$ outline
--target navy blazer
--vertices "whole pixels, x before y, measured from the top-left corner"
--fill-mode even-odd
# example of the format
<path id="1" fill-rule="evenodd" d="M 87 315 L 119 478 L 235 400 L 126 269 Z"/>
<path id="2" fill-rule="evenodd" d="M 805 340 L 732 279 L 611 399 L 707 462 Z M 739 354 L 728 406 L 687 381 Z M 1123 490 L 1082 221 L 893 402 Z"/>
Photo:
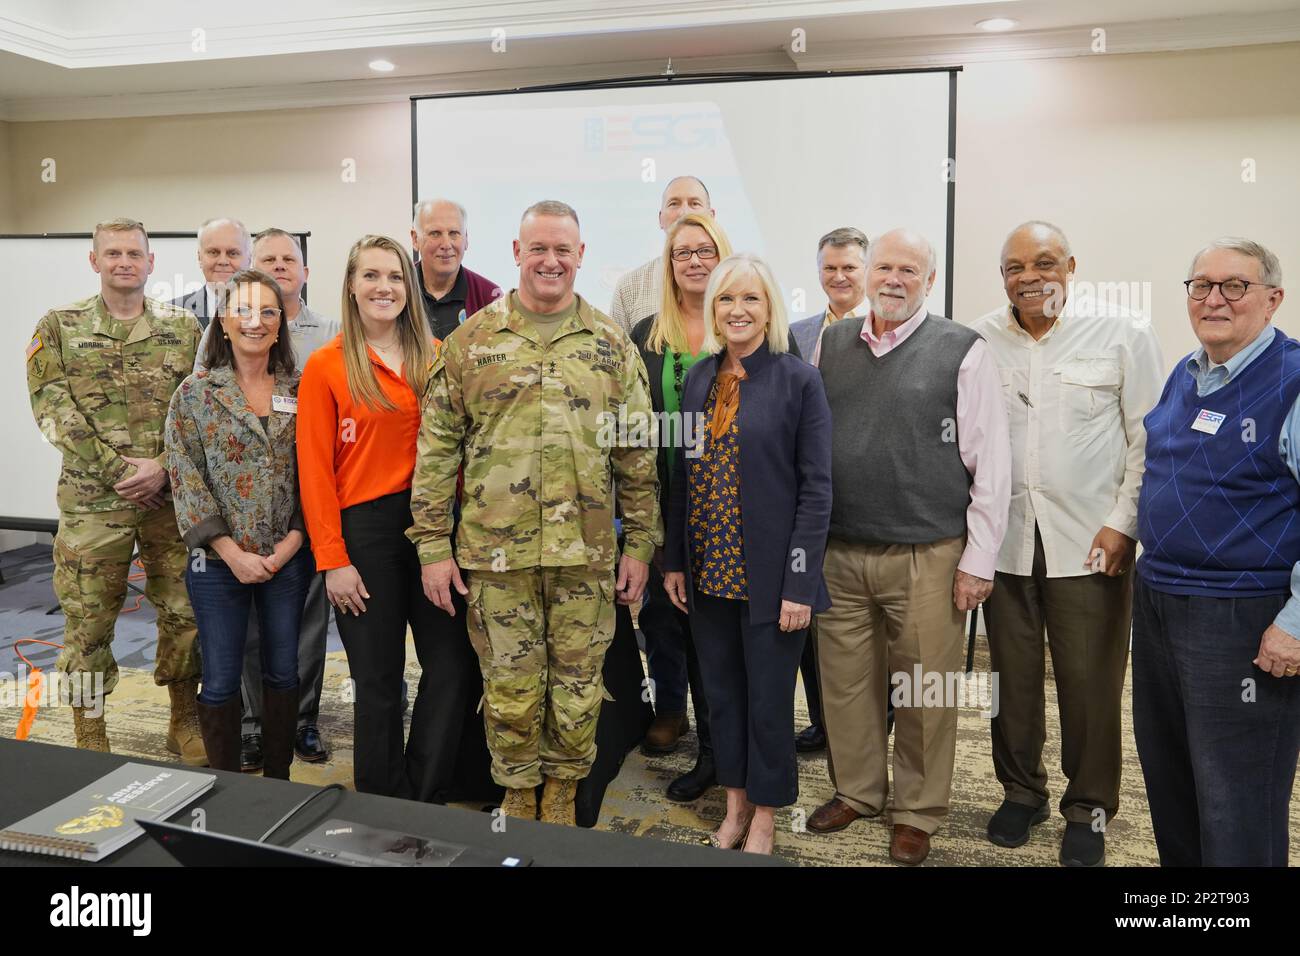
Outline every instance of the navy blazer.
<path id="1" fill-rule="evenodd" d="M 206 329 L 213 316 L 207 315 L 207 307 L 206 284 L 196 290 L 171 300 L 172 304 L 188 310 L 195 315 L 201 327 Z"/>
<path id="2" fill-rule="evenodd" d="M 741 515 L 750 623 L 758 624 L 779 621 L 782 599 L 810 606 L 815 614 L 831 606 L 821 572 L 831 513 L 831 416 L 820 372 L 791 352 L 773 354 L 765 344 L 740 361 L 748 377 L 741 382 L 738 414 Z M 689 596 L 693 597 L 689 556 L 689 485 L 687 469 L 700 467 L 702 459 L 682 453 L 675 456 L 663 565 L 665 570 L 686 572 Z M 686 375 L 681 411 L 703 415 L 723 354 L 702 358 Z"/>
<path id="3" fill-rule="evenodd" d="M 814 315 L 794 322 L 790 326 L 790 334 L 797 343 L 801 355 L 810 363 L 813 358 L 818 336 L 826 314 L 825 310 Z"/>

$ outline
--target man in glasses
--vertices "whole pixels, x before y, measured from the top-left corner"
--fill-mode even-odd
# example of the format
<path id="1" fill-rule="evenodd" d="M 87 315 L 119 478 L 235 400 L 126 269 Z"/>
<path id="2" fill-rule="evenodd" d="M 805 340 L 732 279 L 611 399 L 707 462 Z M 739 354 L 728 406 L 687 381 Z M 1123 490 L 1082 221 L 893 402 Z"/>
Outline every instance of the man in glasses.
<path id="1" fill-rule="evenodd" d="M 660 310 L 662 255 L 657 255 L 619 278 L 613 293 L 610 315 L 629 335 L 638 322 Z M 661 230 L 665 230 L 684 215 L 691 212 L 705 213 L 716 218 L 707 189 L 700 180 L 692 176 L 679 176 L 670 181 L 662 194 L 658 220 Z"/>
<path id="2" fill-rule="evenodd" d="M 287 230 L 271 227 L 256 235 L 252 248 L 252 266 L 274 278 L 281 290 L 285 306 L 284 327 L 289 330 L 296 364 L 300 372 L 311 354 L 340 333 L 340 322 L 310 310 L 301 296 L 309 275 L 299 239 Z M 329 615 L 322 575 L 315 575 L 308 592 L 301 625 L 298 657 L 300 702 L 295 747 L 296 758 L 308 762 L 320 762 L 330 755 L 319 733 L 318 718 L 323 682 Z M 242 684 L 243 710 L 241 756 L 241 771 L 252 772 L 263 769 L 261 726 L 262 680 L 257 614 L 250 611 Z M 208 339 L 213 333 L 213 325 L 207 326 L 198 350 L 195 371 L 204 370 Z"/>
<path id="3" fill-rule="evenodd" d="M 1149 318 L 1090 295 L 1071 295 L 1075 261 L 1065 234 L 1052 224 L 1035 220 L 1016 227 L 1003 243 L 999 264 L 1008 303 L 974 323 L 998 363 L 1011 434 L 1012 482 L 1008 527 L 999 552 L 993 591 L 985 606 L 992 670 L 999 676 L 999 705 L 991 723 L 993 762 L 1005 799 L 986 827 L 990 842 L 1010 849 L 1027 843 L 1032 826 L 1049 819 L 1048 779 L 1042 756 L 1046 733 L 1044 629 L 1052 657 L 1061 727 L 1061 765 L 1068 782 L 1058 807 L 1066 822 L 1059 858 L 1063 865 L 1090 866 L 1104 863 L 1104 829 L 1118 808 L 1122 764 L 1121 705 L 1128 655 L 1138 498 L 1145 444 L 1143 417 L 1158 398 L 1164 369 Z"/>
<path id="4" fill-rule="evenodd" d="M 1284 296 L 1278 257 L 1257 242 L 1229 236 L 1211 243 L 1194 256 L 1186 285 L 1190 324 L 1202 346 L 1176 365 L 1155 408 L 1146 416 L 1146 462 L 1138 509 L 1141 555 L 1134 598 L 1133 655 L 1134 728 L 1161 864 L 1169 866 L 1287 866 L 1289 806 L 1300 746 L 1300 528 L 1300 345 L 1270 323 Z"/>

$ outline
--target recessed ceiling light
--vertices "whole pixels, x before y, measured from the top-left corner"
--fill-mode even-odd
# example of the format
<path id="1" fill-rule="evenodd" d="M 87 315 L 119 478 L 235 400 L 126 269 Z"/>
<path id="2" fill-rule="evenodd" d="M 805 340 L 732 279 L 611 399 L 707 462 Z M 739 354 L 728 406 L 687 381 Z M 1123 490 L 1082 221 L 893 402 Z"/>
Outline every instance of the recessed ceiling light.
<path id="1" fill-rule="evenodd" d="M 369 62 L 369 68 L 377 72 L 391 72 L 395 69 L 395 65 L 390 61 L 383 59 L 377 59 Z"/>
<path id="2" fill-rule="evenodd" d="M 979 21 L 975 24 L 977 28 L 989 32 L 1002 32 L 1012 30 L 1018 25 L 1018 21 L 1008 18 L 997 17 Z"/>

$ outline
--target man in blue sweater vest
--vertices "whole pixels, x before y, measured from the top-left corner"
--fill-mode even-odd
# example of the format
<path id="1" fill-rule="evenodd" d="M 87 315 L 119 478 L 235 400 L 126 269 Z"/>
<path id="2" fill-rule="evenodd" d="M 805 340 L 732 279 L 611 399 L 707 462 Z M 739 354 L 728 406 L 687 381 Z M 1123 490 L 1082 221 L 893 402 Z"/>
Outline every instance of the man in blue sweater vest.
<path id="1" fill-rule="evenodd" d="M 1175 367 L 1155 408 L 1146 416 L 1146 463 L 1138 510 L 1141 555 L 1134 597 L 1133 672 L 1134 729 L 1162 865 L 1287 866 L 1289 805 L 1300 746 L 1300 530 L 1300 344 L 1270 324 L 1284 296 L 1278 258 L 1255 241 L 1226 237 L 1209 244 L 1194 257 L 1187 284 L 1189 318 L 1202 347 Z"/>

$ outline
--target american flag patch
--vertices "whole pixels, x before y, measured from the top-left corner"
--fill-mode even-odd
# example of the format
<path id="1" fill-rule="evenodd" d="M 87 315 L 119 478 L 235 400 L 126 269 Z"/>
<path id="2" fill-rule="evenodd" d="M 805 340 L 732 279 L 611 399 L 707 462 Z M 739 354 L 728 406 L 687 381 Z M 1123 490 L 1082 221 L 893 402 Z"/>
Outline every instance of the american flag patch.
<path id="1" fill-rule="evenodd" d="M 35 354 L 43 348 L 43 343 L 39 335 L 36 335 L 32 340 L 28 347 L 26 349 L 26 360 L 30 360 Z"/>

